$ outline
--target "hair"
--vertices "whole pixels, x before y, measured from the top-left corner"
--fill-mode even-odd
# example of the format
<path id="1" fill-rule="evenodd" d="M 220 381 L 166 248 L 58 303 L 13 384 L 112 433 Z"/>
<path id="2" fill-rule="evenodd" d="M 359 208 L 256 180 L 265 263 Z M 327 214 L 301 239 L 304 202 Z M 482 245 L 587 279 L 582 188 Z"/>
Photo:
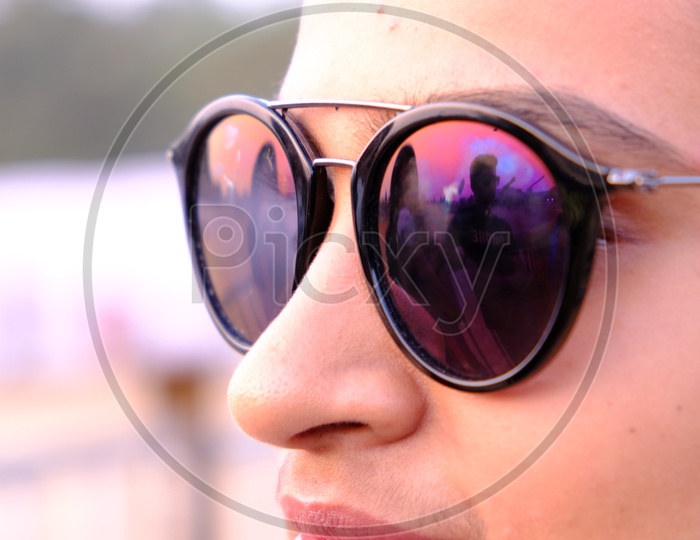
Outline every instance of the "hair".
<path id="1" fill-rule="evenodd" d="M 470 178 L 475 178 L 481 176 L 485 172 L 495 173 L 498 162 L 496 156 L 489 154 L 479 154 L 472 162 L 470 168 Z"/>

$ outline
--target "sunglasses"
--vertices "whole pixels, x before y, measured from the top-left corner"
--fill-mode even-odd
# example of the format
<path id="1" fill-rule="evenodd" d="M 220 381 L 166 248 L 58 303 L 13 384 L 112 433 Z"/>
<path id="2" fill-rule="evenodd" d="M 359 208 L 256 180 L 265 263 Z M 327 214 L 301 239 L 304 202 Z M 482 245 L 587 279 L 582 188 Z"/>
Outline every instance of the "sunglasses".
<path id="1" fill-rule="evenodd" d="M 585 159 L 543 131 L 509 114 L 475 104 L 445 103 L 411 106 L 365 102 L 268 102 L 248 96 L 226 96 L 207 106 L 196 116 L 181 139 L 172 147 L 170 155 L 178 173 L 194 270 L 204 300 L 223 337 L 237 350 L 246 352 L 284 307 L 297 287 L 321 301 L 341 303 L 347 296 L 321 294 L 303 277 L 323 242 L 339 242 L 349 250 L 357 246 L 368 285 L 387 329 L 414 364 L 439 382 L 464 390 L 492 390 L 521 379 L 548 358 L 565 339 L 582 301 L 601 227 L 599 196 L 607 190 L 625 186 L 652 188 L 659 185 L 700 183 L 700 177 L 660 177 L 652 172 L 601 167 Z M 375 134 L 357 161 L 321 157 L 288 111 L 306 107 L 359 107 L 387 112 L 394 117 Z M 330 167 L 352 167 L 351 189 L 356 241 L 327 234 L 335 202 L 327 174 Z"/>

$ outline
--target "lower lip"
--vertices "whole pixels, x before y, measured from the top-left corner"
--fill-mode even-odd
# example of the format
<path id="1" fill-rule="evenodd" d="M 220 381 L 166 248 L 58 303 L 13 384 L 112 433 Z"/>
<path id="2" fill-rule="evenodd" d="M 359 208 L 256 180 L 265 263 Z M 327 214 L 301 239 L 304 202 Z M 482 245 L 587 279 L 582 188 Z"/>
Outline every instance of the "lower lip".
<path id="1" fill-rule="evenodd" d="M 354 540 L 352 539 L 361 540 L 426 540 L 426 539 L 417 537 L 414 535 L 402 535 L 380 536 L 373 536 L 351 537 L 344 536 L 330 537 L 323 537 L 307 535 L 302 533 L 296 536 L 294 540 Z"/>
<path id="2" fill-rule="evenodd" d="M 372 517 L 351 509 L 344 507 L 317 505 L 305 505 L 299 504 L 285 497 L 280 501 L 289 525 L 294 529 L 294 524 L 305 524 L 304 528 L 311 529 L 297 535 L 293 540 L 429 540 L 425 537 L 411 532 L 403 531 L 399 528 L 379 521 Z"/>
<path id="3" fill-rule="evenodd" d="M 409 533 L 405 534 L 396 533 L 388 535 L 371 536 L 365 535 L 354 537 L 341 535 L 333 536 L 318 536 L 305 533 L 301 533 L 296 536 L 294 540 L 429 540 L 424 537 Z"/>

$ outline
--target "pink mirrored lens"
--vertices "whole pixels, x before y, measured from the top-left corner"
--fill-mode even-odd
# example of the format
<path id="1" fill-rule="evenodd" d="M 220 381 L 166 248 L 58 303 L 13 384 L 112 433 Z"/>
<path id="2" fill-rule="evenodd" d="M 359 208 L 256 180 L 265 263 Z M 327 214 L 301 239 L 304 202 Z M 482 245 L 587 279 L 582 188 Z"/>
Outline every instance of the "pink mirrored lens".
<path id="1" fill-rule="evenodd" d="M 199 242 L 198 253 L 202 262 L 206 291 L 228 330 L 249 343 L 253 343 L 287 302 L 292 292 L 294 261 L 298 238 L 298 227 L 295 185 L 289 161 L 280 142 L 271 130 L 256 118 L 241 114 L 225 118 L 211 131 L 201 157 L 197 195 L 198 205 L 192 210 Z"/>
<path id="2" fill-rule="evenodd" d="M 461 380 L 484 381 L 511 375 L 538 352 L 560 308 L 570 246 L 568 229 L 565 222 L 563 196 L 550 171 L 536 154 L 520 140 L 499 129 L 477 122 L 456 120 L 431 124 L 410 135 L 391 160 L 382 183 L 379 223 L 383 258 L 389 279 L 389 300 L 406 338 L 428 358 L 435 369 Z"/>

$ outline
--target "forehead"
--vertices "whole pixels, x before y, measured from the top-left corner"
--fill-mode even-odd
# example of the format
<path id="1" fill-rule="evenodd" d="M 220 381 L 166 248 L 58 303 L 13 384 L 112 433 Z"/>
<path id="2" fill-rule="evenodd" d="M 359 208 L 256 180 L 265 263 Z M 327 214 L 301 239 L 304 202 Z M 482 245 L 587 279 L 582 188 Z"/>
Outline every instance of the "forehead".
<path id="1" fill-rule="evenodd" d="M 534 81 L 552 91 L 574 92 L 672 143 L 692 160 L 700 160 L 695 134 L 700 131 L 700 102 L 697 98 L 697 84 L 700 79 L 700 31 L 700 9 L 691 3 L 663 1 L 646 3 L 643 10 L 633 2 L 611 4 L 598 0 L 583 2 L 431 2 L 398 2 L 408 12 L 374 5 L 361 13 L 314 14 L 303 18 L 297 47 L 281 92 L 283 99 L 364 99 L 415 104 L 428 100 L 430 96 L 475 90 L 517 88 L 528 90 Z"/>

